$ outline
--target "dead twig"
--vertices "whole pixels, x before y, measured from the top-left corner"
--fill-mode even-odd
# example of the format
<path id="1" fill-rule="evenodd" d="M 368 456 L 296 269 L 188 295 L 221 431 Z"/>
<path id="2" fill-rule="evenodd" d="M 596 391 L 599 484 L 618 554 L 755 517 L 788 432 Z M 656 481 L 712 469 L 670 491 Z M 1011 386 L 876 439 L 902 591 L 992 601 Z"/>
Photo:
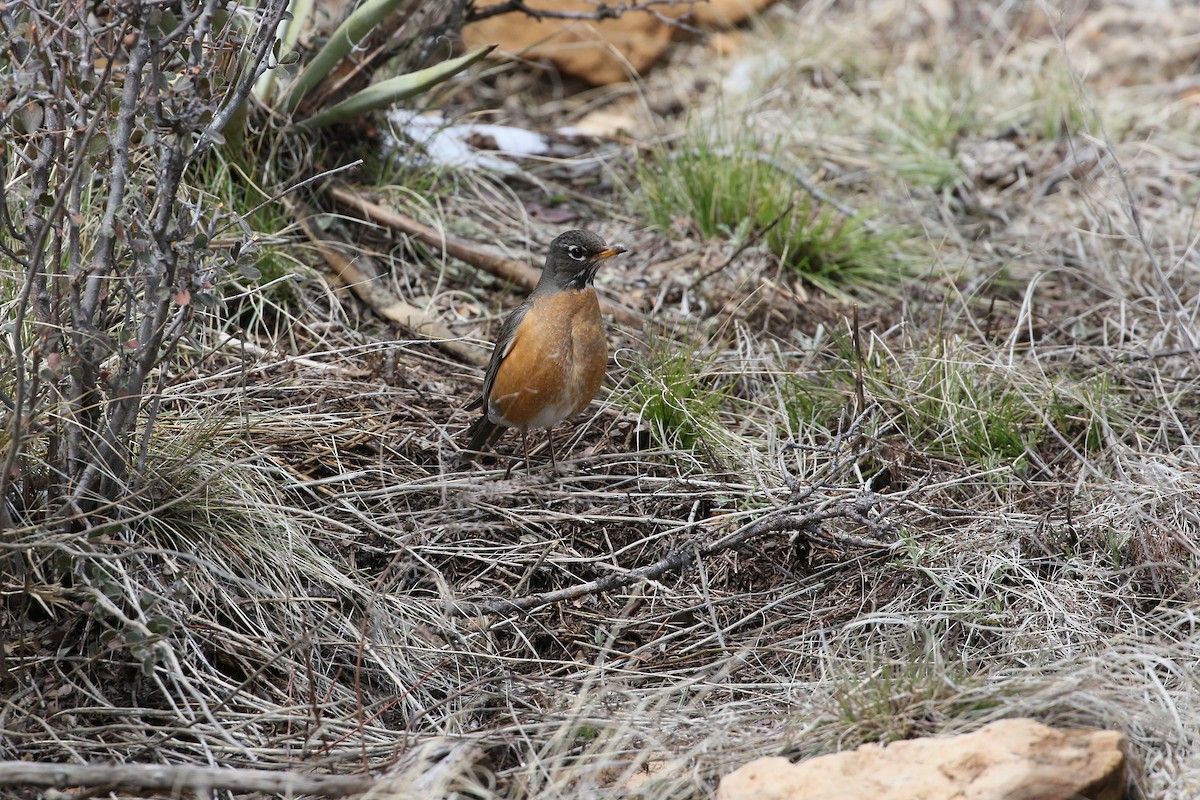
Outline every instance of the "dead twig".
<path id="1" fill-rule="evenodd" d="M 542 606 L 574 600 L 587 595 L 606 593 L 643 580 L 654 580 L 669 572 L 687 570 L 700 559 L 737 547 L 756 537 L 769 533 L 809 531 L 824 521 L 837 518 L 847 518 L 864 521 L 861 510 L 854 504 L 825 500 L 806 509 L 791 507 L 776 510 L 714 541 L 702 544 L 692 537 L 657 561 L 645 566 L 556 590 L 512 599 L 501 599 L 479 602 L 454 603 L 446 609 L 449 614 L 459 616 L 475 616 L 524 612 Z M 891 545 L 855 537 L 854 543 L 890 549 Z"/>
<path id="2" fill-rule="evenodd" d="M 731 266 L 745 251 L 759 242 L 788 215 L 795 209 L 796 204 L 794 199 L 784 210 L 777 215 L 766 225 L 758 229 L 744 240 L 741 244 L 723 263 L 707 271 L 698 277 L 693 285 L 698 286 L 713 275 Z"/>
<path id="3" fill-rule="evenodd" d="M 754 153 L 753 157 L 760 162 L 792 178 L 803 189 L 819 202 L 829 205 L 846 217 L 859 217 L 859 211 L 835 199 L 824 192 L 804 174 L 766 153 Z M 862 224 L 872 231 L 874 227 L 873 222 L 864 219 Z"/>
<path id="4" fill-rule="evenodd" d="M 425 225 L 399 212 L 369 200 L 356 190 L 341 184 L 333 184 L 326 189 L 327 194 L 336 201 L 357 211 L 373 221 L 417 239 L 473 266 L 528 290 L 532 290 L 540 279 L 541 271 L 521 262 L 509 259 L 471 241 Z M 600 303 L 602 311 L 622 323 L 637 326 L 642 322 L 641 316 L 634 311 L 601 298 Z"/>
<path id="5" fill-rule="evenodd" d="M 487 363 L 487 356 L 477 348 L 470 347 L 461 341 L 441 322 L 431 317 L 424 311 L 398 298 L 384 287 L 379 279 L 380 271 L 375 267 L 373 259 L 360 253 L 348 254 L 342 244 L 324 237 L 314 222 L 315 212 L 301 201 L 285 198 L 285 202 L 311 242 L 315 245 L 330 268 L 353 292 L 377 314 L 429 339 L 441 349 L 465 363 L 481 366 Z"/>
<path id="6" fill-rule="evenodd" d="M 268 361 L 273 363 L 297 366 L 349 379 L 363 378 L 371 374 L 370 370 L 348 367 L 335 363 L 330 363 L 300 356 L 294 356 L 266 348 L 249 341 L 226 335 L 216 348 L 232 347 L 253 358 Z"/>
<path id="7" fill-rule="evenodd" d="M 577 11 L 555 10 L 531 7 L 523 0 L 506 0 L 483 8 L 478 8 L 473 4 L 469 4 L 463 20 L 467 23 L 478 22 L 492 17 L 510 13 L 519 12 L 535 19 L 555 19 L 597 21 L 618 18 L 625 13 L 636 11 L 648 11 L 660 19 L 665 19 L 656 9 L 663 7 L 674 7 L 679 5 L 694 6 L 694 0 L 651 0 L 638 3 L 618 3 L 614 4 L 598 3 L 594 11 Z"/>

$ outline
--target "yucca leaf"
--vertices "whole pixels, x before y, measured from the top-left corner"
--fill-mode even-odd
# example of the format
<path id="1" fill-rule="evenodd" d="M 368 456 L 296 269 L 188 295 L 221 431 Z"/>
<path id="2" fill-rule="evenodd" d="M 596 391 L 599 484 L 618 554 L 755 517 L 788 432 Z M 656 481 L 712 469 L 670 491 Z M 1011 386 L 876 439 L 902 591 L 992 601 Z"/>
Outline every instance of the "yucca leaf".
<path id="1" fill-rule="evenodd" d="M 392 78 L 366 88 L 338 104 L 296 124 L 298 128 L 311 130 L 356 117 L 368 112 L 389 106 L 400 101 L 420 94 L 451 77 L 484 57 L 495 48 L 494 43 L 457 58 L 449 60 L 425 69 Z"/>
<path id="2" fill-rule="evenodd" d="M 311 90 L 329 75 L 346 56 L 383 19 L 401 5 L 412 0 L 367 0 L 338 27 L 330 38 L 293 82 L 286 98 L 284 109 L 287 114 L 293 113 L 300 102 Z"/>

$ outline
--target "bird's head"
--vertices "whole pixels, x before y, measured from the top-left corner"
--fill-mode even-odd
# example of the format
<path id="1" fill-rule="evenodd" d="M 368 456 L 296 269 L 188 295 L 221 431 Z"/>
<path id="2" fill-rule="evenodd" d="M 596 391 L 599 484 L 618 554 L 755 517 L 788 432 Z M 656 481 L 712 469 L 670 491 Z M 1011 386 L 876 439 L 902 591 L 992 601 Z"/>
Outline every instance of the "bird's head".
<path id="1" fill-rule="evenodd" d="M 601 262 L 613 256 L 626 252 L 626 248 L 619 245 L 609 245 L 597 234 L 584 230 L 570 230 L 556 237 L 550 244 L 539 288 L 546 287 L 550 289 L 582 289 L 591 285 Z"/>

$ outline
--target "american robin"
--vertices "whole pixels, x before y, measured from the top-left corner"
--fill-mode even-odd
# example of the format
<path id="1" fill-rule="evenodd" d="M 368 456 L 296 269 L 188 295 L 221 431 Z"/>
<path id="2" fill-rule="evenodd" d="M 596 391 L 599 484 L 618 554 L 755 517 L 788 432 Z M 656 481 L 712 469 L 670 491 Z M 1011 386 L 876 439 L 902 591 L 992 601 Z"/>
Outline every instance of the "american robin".
<path id="1" fill-rule="evenodd" d="M 551 429 L 560 422 L 583 411 L 595 395 L 606 371 L 608 347 L 593 281 L 601 261 L 627 251 L 621 245 L 608 246 L 600 236 L 585 230 L 570 230 L 552 240 L 540 280 L 531 294 L 503 323 L 484 378 L 482 394 L 466 410 L 482 408 L 482 416 L 469 427 L 469 450 L 480 451 L 492 445 L 507 427 L 519 428 L 528 467 L 527 429 L 546 428 L 552 463 L 556 466 Z"/>

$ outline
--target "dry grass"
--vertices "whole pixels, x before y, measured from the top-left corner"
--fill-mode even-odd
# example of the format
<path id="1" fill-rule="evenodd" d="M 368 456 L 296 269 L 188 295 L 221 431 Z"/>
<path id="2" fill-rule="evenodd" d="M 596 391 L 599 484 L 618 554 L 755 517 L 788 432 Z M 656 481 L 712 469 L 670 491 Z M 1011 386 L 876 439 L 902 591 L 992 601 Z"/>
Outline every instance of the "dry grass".
<path id="1" fill-rule="evenodd" d="M 31 527 L 6 534 L 2 617 L 8 669 L 0 709 L 0 757 L 57 761 L 180 762 L 340 773 L 385 768 L 418 745 L 454 738 L 479 746 L 451 765 L 445 797 L 705 797 L 723 772 L 759 754 L 805 756 L 909 736 L 970 730 L 996 718 L 1027 714 L 1054 724 L 1117 727 L 1131 738 L 1132 784 L 1141 797 L 1193 797 L 1200 789 L 1200 599 L 1196 579 L 1200 540 L 1200 259 L 1195 248 L 1198 183 L 1195 103 L 1168 87 L 1180 68 L 1168 59 L 1123 87 L 1121 59 L 1090 61 L 1086 80 L 1071 71 L 1092 12 L 989 15 L 966 3 L 941 22 L 892 0 L 774 9 L 766 26 L 782 34 L 719 74 L 753 76 L 742 89 L 727 83 L 721 104 L 824 178 L 822 186 L 853 205 L 868 195 L 880 220 L 922 231 L 929 271 L 890 298 L 865 294 L 856 350 L 848 303 L 821 296 L 755 246 L 721 269 L 737 242 L 674 240 L 604 206 L 585 206 L 554 163 L 537 168 L 538 180 L 572 197 L 589 224 L 634 250 L 599 280 L 655 319 L 650 331 L 613 330 L 617 366 L 590 419 L 556 437 L 566 468 L 503 471 L 520 446 L 511 435 L 495 464 L 460 464 L 456 445 L 480 376 L 362 316 L 349 295 L 309 279 L 232 304 L 253 351 L 226 344 L 217 319 L 161 407 L 146 483 L 127 502 L 129 523 L 65 536 Z M 432 253 L 415 254 L 375 233 L 367 242 L 396 256 L 395 292 L 428 304 L 465 335 L 484 336 L 516 298 Z M 534 251 L 554 230 L 526 217 L 512 188 L 467 180 L 424 212 L 461 231 Z M 596 582 L 618 587 L 510 613 L 480 613 L 482 605 Z M 990 181 L 962 155 L 996 139 L 1022 155 L 1012 172 Z M 733 534 L 747 538 L 642 581 L 636 571 L 677 553 L 701 552 Z M 628 180 L 623 156 L 590 174 Z M 657 80 L 679 84 L 687 63 Z"/>

